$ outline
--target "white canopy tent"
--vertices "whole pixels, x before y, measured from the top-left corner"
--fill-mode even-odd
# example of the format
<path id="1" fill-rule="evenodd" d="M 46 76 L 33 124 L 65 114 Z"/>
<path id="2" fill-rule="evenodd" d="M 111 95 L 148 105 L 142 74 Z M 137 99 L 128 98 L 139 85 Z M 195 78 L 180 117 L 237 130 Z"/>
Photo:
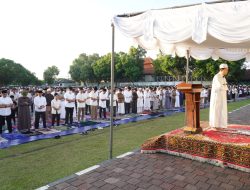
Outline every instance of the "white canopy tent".
<path id="1" fill-rule="evenodd" d="M 246 61 L 250 61 L 250 1 L 238 1 L 236 2 L 228 2 L 208 4 L 205 3 L 197 5 L 178 8 L 171 8 L 156 10 L 149 10 L 140 14 L 132 15 L 120 15 L 113 17 L 113 23 L 123 34 L 134 39 L 141 46 L 146 49 L 159 49 L 166 54 L 171 55 L 176 55 L 180 57 L 186 56 L 187 49 L 189 51 L 190 55 L 196 59 L 201 60 L 207 59 L 211 57 L 216 60 L 220 57 L 226 60 L 233 61 L 246 58 Z"/>
<path id="2" fill-rule="evenodd" d="M 223 1 L 212 3 L 205 3 L 180 7 L 169 8 L 154 10 L 149 10 L 144 12 L 120 15 L 114 16 L 112 22 L 112 48 L 111 71 L 111 107 L 113 107 L 114 72 L 114 41 L 115 27 L 119 29 L 123 34 L 135 40 L 139 45 L 148 50 L 153 49 L 159 49 L 166 54 L 174 56 L 184 57 L 185 55 L 187 58 L 191 55 L 194 59 L 203 60 L 210 58 L 216 60 L 220 57 L 229 61 L 234 61 L 246 58 L 246 61 L 250 61 L 250 0 L 245 0 L 243 1 Z M 113 129 L 113 112 L 111 108 L 110 131 L 110 151 L 109 158 L 112 159 Z M 186 78 L 188 78 L 188 58 L 187 60 Z"/>

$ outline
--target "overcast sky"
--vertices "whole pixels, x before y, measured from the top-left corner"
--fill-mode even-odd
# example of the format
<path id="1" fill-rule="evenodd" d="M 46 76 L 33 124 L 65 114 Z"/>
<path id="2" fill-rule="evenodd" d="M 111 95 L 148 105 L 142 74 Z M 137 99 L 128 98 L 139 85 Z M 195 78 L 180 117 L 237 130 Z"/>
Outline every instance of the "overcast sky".
<path id="1" fill-rule="evenodd" d="M 7 58 L 21 64 L 32 72 L 34 72 L 39 79 L 42 79 L 43 72 L 48 66 L 56 65 L 60 71 L 59 77 L 69 77 L 68 72 L 73 60 L 78 57 L 79 54 L 84 53 L 90 54 L 95 53 L 99 53 L 99 55 L 103 55 L 111 51 L 111 20 L 114 15 L 158 8 L 163 8 L 171 6 L 196 3 L 197 2 L 205 2 L 201 0 L 0 0 L 0 58 Z M 117 30 L 116 37 L 115 50 L 127 52 L 131 45 L 135 45 L 133 41 L 125 37 Z"/>

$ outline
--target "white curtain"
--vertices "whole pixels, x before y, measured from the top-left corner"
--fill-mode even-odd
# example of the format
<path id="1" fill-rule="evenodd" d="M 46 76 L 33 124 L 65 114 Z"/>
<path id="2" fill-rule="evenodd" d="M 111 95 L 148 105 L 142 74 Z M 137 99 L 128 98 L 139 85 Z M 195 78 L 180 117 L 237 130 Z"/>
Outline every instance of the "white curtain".
<path id="1" fill-rule="evenodd" d="M 240 1 L 238 2 L 232 2 L 209 4 L 204 4 L 193 6 L 173 9 L 151 10 L 145 12 L 139 15 L 131 17 L 122 17 L 116 16 L 112 19 L 115 25 L 123 34 L 136 40 L 138 44 L 147 49 L 160 49 L 167 54 L 172 55 L 177 55 L 181 57 L 185 56 L 187 50 L 190 50 L 190 55 L 196 59 L 204 60 L 211 57 L 216 60 L 220 57 L 227 60 L 233 61 L 245 58 L 250 62 L 250 1 Z"/>

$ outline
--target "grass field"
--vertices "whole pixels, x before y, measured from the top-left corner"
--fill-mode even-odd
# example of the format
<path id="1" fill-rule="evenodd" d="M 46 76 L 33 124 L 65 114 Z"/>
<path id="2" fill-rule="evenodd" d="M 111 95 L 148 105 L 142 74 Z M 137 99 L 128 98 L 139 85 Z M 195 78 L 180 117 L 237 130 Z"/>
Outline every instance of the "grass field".
<path id="1" fill-rule="evenodd" d="M 109 129 L 107 128 L 102 130 L 97 130 L 88 134 L 86 137 L 79 134 L 75 135 L 65 136 L 60 139 L 50 139 L 37 141 L 0 150 L 0 190 L 25 190 L 34 189 L 47 184 L 101 162 L 108 159 L 109 143 Z M 172 116 L 164 117 L 151 120 L 147 120 L 134 123 L 127 124 L 114 128 L 114 148 L 113 152 L 114 156 L 139 148 L 144 141 L 150 137 L 164 133 L 183 126 L 184 124 L 184 113 L 178 113 Z M 228 110 L 231 111 L 249 103 L 250 105 L 250 100 L 244 100 L 244 101 L 228 104 Z M 201 120 L 208 120 L 208 109 L 203 109 L 201 112 Z"/>

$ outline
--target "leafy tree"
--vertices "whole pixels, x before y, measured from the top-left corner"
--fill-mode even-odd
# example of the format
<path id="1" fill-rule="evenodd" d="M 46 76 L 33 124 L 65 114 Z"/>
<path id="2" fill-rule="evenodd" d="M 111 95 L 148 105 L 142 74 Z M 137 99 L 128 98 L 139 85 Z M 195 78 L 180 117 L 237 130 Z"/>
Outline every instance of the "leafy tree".
<path id="1" fill-rule="evenodd" d="M 56 78 L 60 71 L 59 70 L 56 66 L 50 66 L 52 67 L 48 67 L 44 72 L 43 75 L 44 81 L 48 84 L 52 84 L 54 83 Z"/>
<path id="2" fill-rule="evenodd" d="M 118 52 L 120 53 L 116 53 L 115 56 L 115 66 L 114 64 L 115 70 L 115 81 L 120 82 L 124 81 L 125 79 L 124 67 L 125 67 L 123 63 L 125 62 L 125 59 L 127 54 L 123 52 Z"/>
<path id="3" fill-rule="evenodd" d="M 88 54 L 82 53 L 84 54 L 80 54 L 78 58 L 74 60 L 72 66 L 71 64 L 69 73 L 70 74 L 72 79 L 78 82 L 85 82 L 83 83 L 89 82 L 93 82 L 97 81 L 97 77 L 94 74 L 93 68 L 93 64 L 95 64 L 97 60 L 101 59 L 100 58 L 98 54 L 86 55 Z"/>
<path id="4" fill-rule="evenodd" d="M 2 58 L 4 59 L 0 59 L 0 85 L 2 86 L 11 84 L 14 80 L 13 76 L 13 72 L 11 71 L 12 69 L 15 65 L 14 65 L 15 63 L 11 60 L 6 59 Z"/>
<path id="5" fill-rule="evenodd" d="M 101 80 L 108 81 L 110 81 L 111 71 L 111 53 L 108 54 L 103 56 L 93 64 L 93 70 L 95 75 L 98 82 L 101 82 Z"/>
<path id="6" fill-rule="evenodd" d="M 82 81 L 81 70 L 81 64 L 77 62 L 79 61 L 75 60 L 73 61 L 73 65 L 70 66 L 69 74 L 70 74 L 72 79 L 77 82 L 80 83 Z"/>
<path id="7" fill-rule="evenodd" d="M 72 65 L 70 67 L 70 74 L 72 79 L 78 82 L 99 82 L 103 80 L 110 81 L 111 54 L 109 53 L 101 57 L 97 54 L 88 55 L 84 53 L 74 60 Z M 123 52 L 115 53 L 115 81 L 122 81 L 126 80 L 135 81 L 141 78 L 143 73 L 143 64 L 146 51 L 140 47 L 136 48 L 135 47 L 131 47 L 128 54 Z"/>
<path id="8" fill-rule="evenodd" d="M 122 54 L 121 58 L 120 60 L 123 65 L 124 73 L 124 77 L 128 80 L 132 82 L 137 81 L 141 79 L 143 75 L 143 65 L 146 52 L 144 49 L 139 46 L 136 48 L 132 46 L 129 50 L 129 53 L 127 54 Z"/>
<path id="9" fill-rule="evenodd" d="M 244 59 L 237 61 L 227 61 L 220 58 L 216 61 L 215 61 L 212 59 L 204 60 L 202 61 L 196 60 L 194 64 L 193 75 L 194 77 L 198 77 L 202 76 L 205 80 L 212 80 L 213 76 L 219 71 L 219 65 L 223 63 L 225 63 L 229 65 L 229 69 L 228 80 L 232 82 L 239 82 L 244 75 L 241 75 L 245 72 L 245 68 L 243 67 L 244 63 Z"/>
<path id="10" fill-rule="evenodd" d="M 138 60 L 134 57 L 130 55 L 127 55 L 125 59 L 125 62 L 123 62 L 124 66 L 124 75 L 127 80 L 132 82 L 137 81 L 141 79 L 143 75 L 143 62 L 140 60 Z"/>
<path id="11" fill-rule="evenodd" d="M 191 57 L 190 56 L 189 71 L 193 78 L 198 78 L 202 77 L 204 81 L 205 80 L 212 80 L 213 76 L 219 71 L 219 65 L 223 63 L 227 63 L 229 66 L 229 71 L 228 80 L 232 82 L 239 82 L 241 79 L 242 75 L 245 71 L 245 68 L 243 67 L 244 63 L 244 59 L 237 61 L 228 61 L 221 59 L 221 58 L 215 61 L 211 58 L 206 60 L 196 60 Z M 160 53 L 157 57 L 157 59 L 153 62 L 156 74 L 157 75 L 167 74 L 176 78 L 179 76 L 184 76 L 186 72 L 186 58 L 182 58 L 176 57 L 172 58 L 171 56 Z"/>
<path id="12" fill-rule="evenodd" d="M 153 62 L 153 64 L 157 66 L 156 68 L 157 73 L 161 73 L 161 74 L 165 73 L 167 75 L 174 76 L 172 77 L 177 78 L 186 74 L 186 63 L 187 61 L 185 57 L 172 57 L 168 55 L 158 54 L 157 59 L 156 58 Z M 188 68 L 192 70 L 194 63 L 194 59 L 190 58 L 190 60 L 189 65 L 191 66 Z"/>
<path id="13" fill-rule="evenodd" d="M 145 49 L 144 49 L 140 46 L 139 45 L 136 49 L 135 47 L 131 46 L 129 50 L 129 53 L 128 54 L 133 57 L 138 61 L 142 61 L 142 59 L 144 59 L 146 55 L 146 53 L 147 53 Z"/>
<path id="14" fill-rule="evenodd" d="M 7 85 L 11 85 L 9 84 L 16 85 L 22 85 L 24 86 L 33 84 L 32 85 L 40 84 L 41 83 L 35 75 L 25 68 L 20 64 L 18 64 L 11 60 L 2 58 L 1 60 L 0 58 L 0 86 Z"/>

